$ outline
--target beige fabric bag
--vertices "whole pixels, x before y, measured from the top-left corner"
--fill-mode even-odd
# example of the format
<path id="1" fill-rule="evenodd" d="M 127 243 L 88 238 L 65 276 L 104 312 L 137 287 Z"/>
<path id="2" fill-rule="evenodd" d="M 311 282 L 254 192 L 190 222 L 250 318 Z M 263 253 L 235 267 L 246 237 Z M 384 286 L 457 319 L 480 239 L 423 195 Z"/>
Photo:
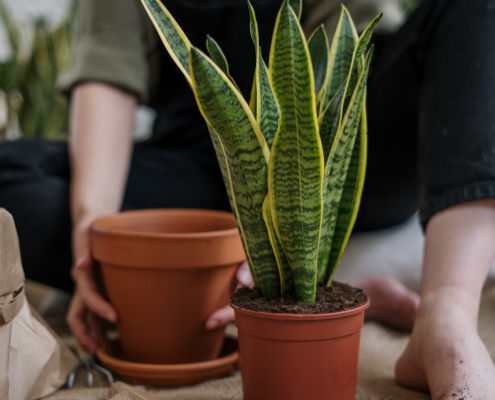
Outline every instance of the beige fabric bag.
<path id="1" fill-rule="evenodd" d="M 5 209 L 0 209 L 0 399 L 16 400 L 35 399 L 42 397 L 56 390 L 65 383 L 70 370 L 77 365 L 78 360 L 72 352 L 61 341 L 35 311 L 30 308 L 24 294 L 24 283 L 25 279 L 22 267 L 17 234 L 12 216 Z"/>

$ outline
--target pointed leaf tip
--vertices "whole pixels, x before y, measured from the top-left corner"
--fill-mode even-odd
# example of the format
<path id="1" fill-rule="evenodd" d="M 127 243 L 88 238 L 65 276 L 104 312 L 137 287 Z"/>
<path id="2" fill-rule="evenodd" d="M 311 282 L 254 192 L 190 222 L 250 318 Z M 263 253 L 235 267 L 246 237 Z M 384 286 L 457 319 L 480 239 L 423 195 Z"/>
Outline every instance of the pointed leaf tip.
<path id="1" fill-rule="evenodd" d="M 300 19 L 302 14 L 302 0 L 289 0 L 288 2 L 294 11 L 297 17 Z"/>
<path id="2" fill-rule="evenodd" d="M 191 84 L 191 79 L 189 73 L 189 49 L 191 48 L 191 44 L 185 34 L 165 6 L 158 0 L 141 0 L 144 7 L 159 35 L 165 47 L 172 58 L 184 75 L 189 84 Z"/>

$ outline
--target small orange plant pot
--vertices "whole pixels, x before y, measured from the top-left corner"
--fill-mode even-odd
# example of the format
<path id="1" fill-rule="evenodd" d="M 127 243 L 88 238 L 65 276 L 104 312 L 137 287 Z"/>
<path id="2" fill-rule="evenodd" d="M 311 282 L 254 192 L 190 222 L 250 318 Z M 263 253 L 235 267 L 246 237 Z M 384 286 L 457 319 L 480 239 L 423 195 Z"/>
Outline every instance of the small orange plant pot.
<path id="1" fill-rule="evenodd" d="M 101 264 L 105 286 L 110 301 L 118 313 L 118 329 L 124 359 L 133 362 L 161 364 L 195 363 L 215 359 L 221 350 L 224 337 L 223 328 L 210 331 L 204 328 L 205 321 L 212 312 L 229 304 L 229 298 L 234 290 L 236 268 L 245 258 L 241 242 L 233 215 L 227 212 L 204 210 L 180 209 L 157 209 L 121 212 L 95 220 L 91 230 L 92 256 Z"/>
<path id="2" fill-rule="evenodd" d="M 238 330 L 240 358 L 240 367 L 242 375 L 244 400 L 285 400 L 289 399 L 334 400 L 355 400 L 356 390 L 360 334 L 364 319 L 364 311 L 369 307 L 369 299 L 364 303 L 355 308 L 329 314 L 284 314 L 250 311 L 231 304 L 235 311 L 235 319 Z"/>

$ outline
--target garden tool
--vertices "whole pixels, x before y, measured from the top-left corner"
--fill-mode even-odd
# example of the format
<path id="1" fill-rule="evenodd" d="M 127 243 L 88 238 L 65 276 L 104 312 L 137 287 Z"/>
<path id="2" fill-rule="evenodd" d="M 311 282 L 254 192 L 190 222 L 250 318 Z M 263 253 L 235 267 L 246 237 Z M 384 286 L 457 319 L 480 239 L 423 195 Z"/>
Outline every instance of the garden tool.
<path id="1" fill-rule="evenodd" d="M 87 387 L 93 387 L 94 380 L 93 369 L 99 372 L 106 377 L 107 380 L 110 386 L 114 383 L 114 379 L 112 373 L 108 370 L 99 365 L 95 360 L 93 356 L 89 353 L 78 343 L 76 343 L 76 352 L 80 359 L 79 365 L 74 368 L 70 374 L 67 383 L 67 388 L 69 389 L 73 388 L 77 376 L 81 371 L 85 370 L 87 375 Z"/>

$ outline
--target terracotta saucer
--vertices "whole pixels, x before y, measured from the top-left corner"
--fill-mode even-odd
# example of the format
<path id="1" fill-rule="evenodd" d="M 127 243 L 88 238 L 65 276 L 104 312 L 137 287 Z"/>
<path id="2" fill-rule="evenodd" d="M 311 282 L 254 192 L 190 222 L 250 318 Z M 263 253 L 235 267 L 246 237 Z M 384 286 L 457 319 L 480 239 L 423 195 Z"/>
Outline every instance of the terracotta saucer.
<path id="1" fill-rule="evenodd" d="M 97 351 L 97 356 L 102 365 L 112 371 L 115 375 L 124 380 L 130 382 L 151 385 L 161 385 L 174 386 L 191 384 L 222 377 L 228 374 L 236 365 L 239 358 L 239 354 L 237 350 L 237 340 L 226 336 L 220 357 L 210 361 L 186 364 L 146 364 L 126 361 L 118 357 L 121 353 L 119 340 L 111 341 L 100 347 Z"/>

